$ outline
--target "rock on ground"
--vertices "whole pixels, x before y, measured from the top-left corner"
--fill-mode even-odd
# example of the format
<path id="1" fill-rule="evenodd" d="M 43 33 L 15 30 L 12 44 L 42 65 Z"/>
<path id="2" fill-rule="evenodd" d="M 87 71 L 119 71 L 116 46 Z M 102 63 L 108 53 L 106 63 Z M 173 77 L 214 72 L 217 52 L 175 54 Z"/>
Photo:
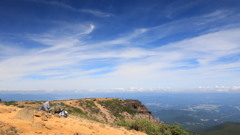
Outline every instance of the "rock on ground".
<path id="1" fill-rule="evenodd" d="M 30 121 L 32 122 L 34 119 L 34 111 L 32 109 L 24 108 L 22 109 L 18 112 L 14 118 L 23 120 Z"/>

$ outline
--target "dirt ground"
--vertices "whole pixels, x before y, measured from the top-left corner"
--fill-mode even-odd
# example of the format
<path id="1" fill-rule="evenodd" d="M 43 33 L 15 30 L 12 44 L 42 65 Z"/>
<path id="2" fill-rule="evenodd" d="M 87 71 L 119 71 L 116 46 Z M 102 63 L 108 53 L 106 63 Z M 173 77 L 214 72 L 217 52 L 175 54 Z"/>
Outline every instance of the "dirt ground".
<path id="1" fill-rule="evenodd" d="M 13 134 L 32 135 L 38 134 L 43 135 L 146 135 L 145 133 L 134 131 L 136 130 L 126 130 L 125 128 L 121 127 L 117 127 L 111 126 L 107 124 L 100 123 L 77 117 L 73 116 L 69 116 L 68 118 L 59 118 L 58 116 L 54 115 L 46 119 L 45 119 L 35 114 L 40 114 L 43 112 L 34 111 L 34 115 L 32 120 L 17 119 L 15 116 L 20 113 L 18 112 L 22 109 L 12 106 L 7 106 L 0 104 L 0 133 L 1 135 L 5 133 L 8 134 L 15 135 Z"/>

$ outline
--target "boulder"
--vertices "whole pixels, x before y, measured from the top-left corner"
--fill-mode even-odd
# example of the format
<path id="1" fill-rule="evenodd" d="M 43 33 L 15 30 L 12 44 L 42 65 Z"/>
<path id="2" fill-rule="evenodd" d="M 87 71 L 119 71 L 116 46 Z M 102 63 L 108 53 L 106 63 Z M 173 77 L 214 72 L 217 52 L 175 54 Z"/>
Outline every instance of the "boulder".
<path id="1" fill-rule="evenodd" d="M 41 128 L 46 125 L 42 122 L 34 122 L 32 125 L 33 128 Z"/>
<path id="2" fill-rule="evenodd" d="M 72 135 L 84 135 L 79 132 L 76 132 Z"/>
<path id="3" fill-rule="evenodd" d="M 37 131 L 34 133 L 38 134 L 42 134 L 42 132 L 41 131 Z"/>
<path id="4" fill-rule="evenodd" d="M 52 127 L 53 126 L 49 125 L 44 126 L 49 130 L 53 129 L 52 128 Z"/>
<path id="5" fill-rule="evenodd" d="M 16 135 L 18 134 L 13 131 L 7 131 L 7 135 Z"/>
<path id="6" fill-rule="evenodd" d="M 22 133 L 24 132 L 20 129 L 16 129 L 17 133 Z"/>
<path id="7" fill-rule="evenodd" d="M 47 112 L 46 117 L 49 119 L 53 118 L 52 117 L 52 115 L 48 113 Z"/>
<path id="8" fill-rule="evenodd" d="M 24 120 L 33 122 L 34 118 L 34 111 L 32 109 L 24 108 L 22 109 L 18 112 L 14 118 Z"/>
<path id="9" fill-rule="evenodd" d="M 41 116 L 41 119 L 44 121 L 48 121 L 48 117 L 46 115 L 42 115 L 44 116 Z"/>
<path id="10" fill-rule="evenodd" d="M 57 133 L 54 134 L 56 135 L 65 135 L 62 133 L 57 132 Z"/>
<path id="11" fill-rule="evenodd" d="M 35 111 L 34 114 L 35 117 L 41 117 L 42 113 L 41 111 Z"/>

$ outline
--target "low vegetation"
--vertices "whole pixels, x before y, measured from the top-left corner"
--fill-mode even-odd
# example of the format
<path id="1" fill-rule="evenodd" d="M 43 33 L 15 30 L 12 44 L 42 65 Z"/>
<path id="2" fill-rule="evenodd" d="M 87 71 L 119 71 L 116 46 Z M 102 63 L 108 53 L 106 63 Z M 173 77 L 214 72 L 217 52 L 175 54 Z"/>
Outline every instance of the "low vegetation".
<path id="1" fill-rule="evenodd" d="M 10 127 L 6 130 L 9 131 L 14 131 L 12 132 L 17 133 L 18 132 L 16 128 L 14 127 Z"/>
<path id="2" fill-rule="evenodd" d="M 170 126 L 166 124 L 161 123 L 157 123 L 153 121 L 147 119 L 143 119 L 139 118 L 140 119 L 130 120 L 123 120 L 116 123 L 117 125 L 126 127 L 128 129 L 134 129 L 134 130 L 146 132 L 149 135 L 189 135 L 189 133 L 183 130 L 176 124 L 175 124 L 172 126 Z"/>
<path id="3" fill-rule="evenodd" d="M 8 106 L 13 105 L 14 106 L 18 106 L 17 102 L 15 101 L 5 101 L 4 104 Z"/>
<path id="4" fill-rule="evenodd" d="M 24 108 L 26 106 L 23 105 L 21 105 L 16 107 L 20 108 Z"/>
<path id="5" fill-rule="evenodd" d="M 102 122 L 96 118 L 92 116 L 90 116 L 85 113 L 79 108 L 75 107 L 62 103 L 61 103 L 63 108 L 69 112 L 69 114 L 76 115 L 74 116 L 79 116 L 83 118 L 90 119 L 88 120 L 93 120 L 98 122 Z"/>
<path id="6" fill-rule="evenodd" d="M 29 102 L 25 102 L 25 104 L 42 104 L 44 102 L 42 101 L 27 101 Z"/>
<path id="7" fill-rule="evenodd" d="M 79 100 L 79 106 L 83 107 L 83 108 L 87 109 L 91 112 L 97 114 L 100 112 L 99 108 L 97 107 L 93 101 L 89 100 Z"/>
<path id="8" fill-rule="evenodd" d="M 125 105 L 124 106 L 124 101 L 123 101 L 116 99 L 111 99 L 113 100 L 99 101 L 97 102 L 100 104 L 109 110 L 110 110 L 111 113 L 116 117 L 120 119 L 121 119 L 125 118 L 121 115 L 122 112 L 126 112 L 132 115 L 134 115 L 138 112 L 137 111 Z"/>

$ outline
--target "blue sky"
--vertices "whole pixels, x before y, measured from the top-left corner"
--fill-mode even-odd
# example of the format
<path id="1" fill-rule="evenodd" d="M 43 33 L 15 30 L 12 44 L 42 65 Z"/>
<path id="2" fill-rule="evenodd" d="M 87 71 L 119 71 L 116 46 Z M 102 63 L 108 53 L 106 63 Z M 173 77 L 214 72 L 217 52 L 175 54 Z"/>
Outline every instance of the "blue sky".
<path id="1" fill-rule="evenodd" d="M 153 89 L 178 89 L 201 88 L 226 88 L 240 89 L 240 1 L 236 0 L 131 0 L 13 0 L 1 0 L 0 5 L 0 90 L 73 90 L 77 89 L 94 90 L 96 89 L 131 90 L 139 89 L 149 91 Z"/>

